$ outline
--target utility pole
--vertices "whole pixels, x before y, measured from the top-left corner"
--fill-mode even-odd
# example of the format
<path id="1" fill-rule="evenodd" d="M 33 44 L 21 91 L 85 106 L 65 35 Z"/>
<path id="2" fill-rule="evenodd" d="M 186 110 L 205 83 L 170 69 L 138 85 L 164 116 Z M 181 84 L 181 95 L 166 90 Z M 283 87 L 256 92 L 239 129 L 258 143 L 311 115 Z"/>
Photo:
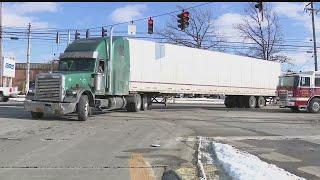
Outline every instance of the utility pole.
<path id="1" fill-rule="evenodd" d="M 70 43 L 70 34 L 71 36 L 70 31 L 69 29 L 68 32 L 67 45 L 71 44 Z"/>
<path id="2" fill-rule="evenodd" d="M 2 73 L 3 67 L 3 56 L 2 58 L 3 54 L 2 43 L 3 43 L 2 34 L 3 29 L 2 28 L 2 7 L 3 3 L 1 1 L 0 4 L 0 88 L 3 84 L 3 71 Z"/>
<path id="3" fill-rule="evenodd" d="M 26 66 L 27 64 L 26 71 L 26 85 L 25 89 L 26 93 L 27 94 L 29 90 L 30 72 L 30 50 L 31 46 L 30 48 L 31 44 L 30 45 L 31 41 L 30 43 L 31 39 L 30 41 L 31 31 L 31 24 L 29 23 L 28 27 L 27 42 L 28 43 L 27 46 L 27 61 Z"/>
<path id="4" fill-rule="evenodd" d="M 305 8 L 306 11 L 311 11 L 312 23 L 313 34 L 313 38 L 314 52 L 313 50 L 314 54 L 314 59 L 315 71 L 318 71 L 317 58 L 317 53 L 316 38 L 315 30 L 314 15 L 314 11 L 316 11 L 316 13 L 320 10 L 314 9 L 313 2 L 311 2 L 307 5 L 305 6 L 311 5 L 311 8 Z"/>

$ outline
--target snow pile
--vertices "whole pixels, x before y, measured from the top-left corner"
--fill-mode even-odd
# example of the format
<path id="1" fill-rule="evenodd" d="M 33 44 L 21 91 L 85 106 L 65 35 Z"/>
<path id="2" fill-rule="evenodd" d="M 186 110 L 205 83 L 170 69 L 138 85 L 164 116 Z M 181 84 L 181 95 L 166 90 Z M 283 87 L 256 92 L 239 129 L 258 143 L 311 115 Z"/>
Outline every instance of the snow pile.
<path id="1" fill-rule="evenodd" d="M 265 162 L 260 160 L 258 157 L 245 152 L 243 152 L 227 144 L 223 144 L 214 142 L 212 142 L 214 152 L 213 152 L 216 157 L 217 161 L 221 164 L 223 168 L 233 179 L 242 180 L 271 180 L 275 179 L 288 180 L 304 180 L 304 178 L 299 177 L 284 170 L 272 164 L 269 164 Z"/>

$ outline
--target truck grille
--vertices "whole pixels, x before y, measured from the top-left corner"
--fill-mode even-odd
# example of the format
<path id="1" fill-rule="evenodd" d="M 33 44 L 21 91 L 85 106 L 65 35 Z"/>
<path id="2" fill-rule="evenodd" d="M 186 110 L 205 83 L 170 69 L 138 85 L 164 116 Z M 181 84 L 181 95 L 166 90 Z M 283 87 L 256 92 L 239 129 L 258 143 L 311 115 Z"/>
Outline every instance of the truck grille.
<path id="1" fill-rule="evenodd" d="M 58 77 L 60 78 L 54 78 L 50 76 L 45 76 L 47 77 L 37 77 L 36 86 L 36 99 L 42 101 L 60 101 L 61 99 L 61 76 Z"/>

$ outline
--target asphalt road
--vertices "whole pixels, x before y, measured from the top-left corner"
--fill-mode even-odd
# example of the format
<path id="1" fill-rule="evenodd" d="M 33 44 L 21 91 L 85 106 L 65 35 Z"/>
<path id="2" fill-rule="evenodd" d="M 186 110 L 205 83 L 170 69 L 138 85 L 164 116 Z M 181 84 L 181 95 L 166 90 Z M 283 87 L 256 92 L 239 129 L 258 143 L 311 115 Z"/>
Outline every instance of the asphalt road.
<path id="1" fill-rule="evenodd" d="M 297 175 L 311 179 L 320 179 L 320 114 L 298 113 L 292 113 L 287 109 L 279 109 L 275 107 L 267 107 L 263 109 L 228 109 L 220 105 L 169 104 L 166 108 L 162 105 L 155 105 L 151 111 L 132 113 L 121 111 L 115 111 L 94 115 L 90 120 L 83 122 L 77 121 L 75 116 L 71 115 L 62 117 L 48 116 L 41 120 L 31 120 L 29 114 L 25 112 L 21 103 L 0 103 L 0 179 L 116 179 L 143 179 L 147 173 L 154 173 L 158 180 L 165 169 L 185 170 L 189 168 L 188 174 L 192 175 L 195 163 L 194 151 L 196 147 L 194 141 L 185 141 L 180 139 L 198 136 L 211 137 L 232 145 L 256 155 L 263 159 Z M 161 147 L 151 147 L 152 144 L 159 144 Z"/>

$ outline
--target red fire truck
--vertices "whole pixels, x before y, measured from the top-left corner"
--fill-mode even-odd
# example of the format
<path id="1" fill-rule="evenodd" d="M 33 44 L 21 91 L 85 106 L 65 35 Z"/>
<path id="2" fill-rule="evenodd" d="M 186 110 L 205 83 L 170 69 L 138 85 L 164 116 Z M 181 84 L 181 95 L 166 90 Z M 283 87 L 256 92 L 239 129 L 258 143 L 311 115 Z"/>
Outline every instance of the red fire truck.
<path id="1" fill-rule="evenodd" d="M 290 108 L 294 112 L 298 112 L 302 109 L 305 109 L 309 112 L 316 113 L 320 111 L 320 71 L 308 71 L 306 72 L 288 72 L 284 74 L 279 77 L 279 83 L 277 89 L 278 96 L 280 99 L 280 107 L 285 108 Z"/>

